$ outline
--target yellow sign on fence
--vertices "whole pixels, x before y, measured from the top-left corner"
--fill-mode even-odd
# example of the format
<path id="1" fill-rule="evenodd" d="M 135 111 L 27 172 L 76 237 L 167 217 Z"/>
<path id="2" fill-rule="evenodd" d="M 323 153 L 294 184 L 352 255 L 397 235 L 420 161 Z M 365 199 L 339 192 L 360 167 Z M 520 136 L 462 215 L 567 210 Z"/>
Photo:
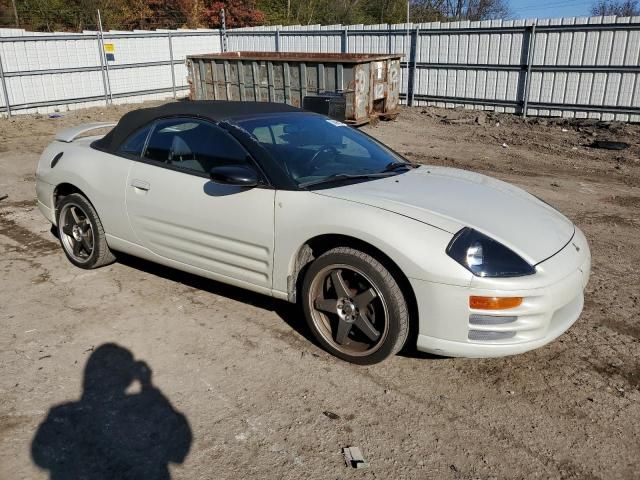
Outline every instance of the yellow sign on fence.
<path id="1" fill-rule="evenodd" d="M 112 43 L 105 43 L 104 45 L 104 49 L 105 53 L 115 53 L 115 45 Z"/>

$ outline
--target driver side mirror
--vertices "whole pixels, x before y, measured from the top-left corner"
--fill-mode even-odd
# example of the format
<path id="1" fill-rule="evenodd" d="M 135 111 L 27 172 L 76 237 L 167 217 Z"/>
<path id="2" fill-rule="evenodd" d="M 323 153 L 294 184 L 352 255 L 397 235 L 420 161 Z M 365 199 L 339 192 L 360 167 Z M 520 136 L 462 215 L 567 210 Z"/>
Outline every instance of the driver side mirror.
<path id="1" fill-rule="evenodd" d="M 259 183 L 259 178 L 257 172 L 253 169 L 247 166 L 239 165 L 216 166 L 210 170 L 210 177 L 213 182 L 218 184 L 239 186 L 242 187 L 256 187 Z"/>

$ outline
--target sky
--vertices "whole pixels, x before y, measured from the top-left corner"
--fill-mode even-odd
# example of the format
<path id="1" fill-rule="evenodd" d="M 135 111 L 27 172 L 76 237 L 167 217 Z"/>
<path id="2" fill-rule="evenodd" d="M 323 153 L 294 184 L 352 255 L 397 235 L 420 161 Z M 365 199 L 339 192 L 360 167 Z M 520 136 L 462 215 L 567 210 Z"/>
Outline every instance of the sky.
<path id="1" fill-rule="evenodd" d="M 593 2 L 595 1 L 589 0 L 509 0 L 507 2 L 510 6 L 513 18 L 550 18 L 580 16 L 588 16 Z"/>

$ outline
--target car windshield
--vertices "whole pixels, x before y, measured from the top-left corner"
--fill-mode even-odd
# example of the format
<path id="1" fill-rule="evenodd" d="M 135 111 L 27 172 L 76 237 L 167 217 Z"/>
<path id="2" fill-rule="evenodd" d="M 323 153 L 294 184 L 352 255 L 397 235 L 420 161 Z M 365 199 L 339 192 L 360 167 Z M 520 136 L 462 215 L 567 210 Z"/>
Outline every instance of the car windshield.
<path id="1" fill-rule="evenodd" d="M 270 115 L 236 121 L 235 124 L 249 134 L 269 152 L 275 160 L 281 162 L 295 182 L 301 187 L 332 184 L 337 181 L 365 180 L 402 173 L 412 166 L 404 159 L 368 136 L 338 121 L 314 114 L 294 113 L 296 114 Z"/>

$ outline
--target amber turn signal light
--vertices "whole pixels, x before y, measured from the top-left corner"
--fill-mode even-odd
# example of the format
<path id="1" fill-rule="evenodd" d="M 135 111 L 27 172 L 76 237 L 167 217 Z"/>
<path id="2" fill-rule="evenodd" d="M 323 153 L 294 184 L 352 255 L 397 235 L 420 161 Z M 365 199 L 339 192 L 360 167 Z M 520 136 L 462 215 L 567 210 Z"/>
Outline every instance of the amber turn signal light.
<path id="1" fill-rule="evenodd" d="M 493 297 L 473 296 L 469 296 L 469 305 L 471 309 L 492 310 L 500 310 L 514 308 L 522 305 L 523 297 Z"/>

